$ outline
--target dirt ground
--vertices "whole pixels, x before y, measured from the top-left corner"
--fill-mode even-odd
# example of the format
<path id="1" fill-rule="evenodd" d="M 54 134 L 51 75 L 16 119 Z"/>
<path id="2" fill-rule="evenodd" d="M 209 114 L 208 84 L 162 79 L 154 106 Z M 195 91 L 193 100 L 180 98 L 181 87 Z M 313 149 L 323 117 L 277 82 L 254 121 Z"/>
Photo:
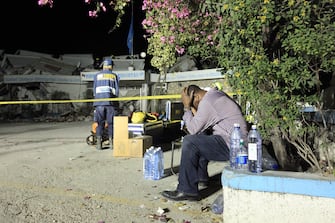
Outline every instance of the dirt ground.
<path id="1" fill-rule="evenodd" d="M 165 178 L 155 181 L 143 179 L 142 166 L 142 158 L 129 158 L 113 157 L 112 150 L 108 149 L 100 151 L 86 144 L 86 138 L 89 134 L 91 122 L 84 121 L 80 122 L 52 123 L 33 123 L 29 122 L 11 123 L 0 123 L 0 223 L 43 223 L 87 223 L 138 223 L 142 222 L 209 223 L 223 222 L 223 216 L 212 213 L 210 206 L 217 196 L 222 194 L 221 179 L 221 173 L 226 163 L 220 162 L 211 162 L 208 167 L 211 178 L 211 186 L 207 189 L 201 190 L 202 200 L 198 202 L 175 202 L 164 199 L 159 193 L 166 189 L 175 189 L 177 184 L 177 175 L 171 174 L 171 150 L 164 151 Z M 174 151 L 174 166 L 177 171 L 180 159 L 180 148 Z M 164 210 L 163 214 L 158 210 Z"/>

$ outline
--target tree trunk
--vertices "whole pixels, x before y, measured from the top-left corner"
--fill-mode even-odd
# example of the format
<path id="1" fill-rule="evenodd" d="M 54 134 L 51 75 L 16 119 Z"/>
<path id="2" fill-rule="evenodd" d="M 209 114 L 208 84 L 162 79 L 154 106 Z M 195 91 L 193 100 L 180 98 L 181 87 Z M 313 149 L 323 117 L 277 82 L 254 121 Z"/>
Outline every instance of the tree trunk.
<path id="1" fill-rule="evenodd" d="M 272 135 L 270 138 L 270 140 L 272 144 L 275 155 L 278 161 L 278 163 L 282 170 L 283 169 L 287 169 L 290 164 L 289 158 L 286 149 L 286 144 L 282 138 L 281 135 L 279 128 L 274 128 L 276 129 L 273 129 Z"/>

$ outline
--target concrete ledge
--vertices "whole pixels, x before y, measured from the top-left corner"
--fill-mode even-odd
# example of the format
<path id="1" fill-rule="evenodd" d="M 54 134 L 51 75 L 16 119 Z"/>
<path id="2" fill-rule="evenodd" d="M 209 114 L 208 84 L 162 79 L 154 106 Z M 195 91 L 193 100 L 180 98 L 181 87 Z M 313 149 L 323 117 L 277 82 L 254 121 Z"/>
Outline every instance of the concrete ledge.
<path id="1" fill-rule="evenodd" d="M 255 174 L 248 172 L 233 171 L 228 166 L 223 170 L 221 180 L 223 185 L 224 207 L 224 211 L 223 215 L 225 223 L 234 222 L 282 222 L 320 222 L 324 223 L 331 222 L 335 222 L 335 179 L 331 180 L 314 174 L 280 171 L 266 171 L 260 174 Z"/>

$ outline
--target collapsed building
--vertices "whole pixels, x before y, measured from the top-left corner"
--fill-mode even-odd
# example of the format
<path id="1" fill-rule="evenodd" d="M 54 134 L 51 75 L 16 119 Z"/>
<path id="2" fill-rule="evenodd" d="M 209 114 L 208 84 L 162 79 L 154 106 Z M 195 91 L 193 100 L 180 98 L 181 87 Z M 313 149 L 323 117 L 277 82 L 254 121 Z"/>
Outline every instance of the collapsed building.
<path id="1" fill-rule="evenodd" d="M 0 120 L 24 119 L 51 120 L 81 119 L 92 118 L 93 110 L 92 102 L 93 96 L 93 78 L 100 68 L 99 64 L 103 58 L 95 58 L 89 54 L 66 54 L 55 57 L 49 54 L 23 50 L 19 50 L 12 54 L 1 51 L 0 90 Z M 183 86 L 196 82 L 201 82 L 200 86 L 209 86 L 213 81 L 224 78 L 218 69 L 198 70 L 192 58 L 188 57 L 180 58 L 165 77 L 162 76 L 145 67 L 145 58 L 135 55 L 133 57 L 125 56 L 111 56 L 114 62 L 113 70 L 120 76 L 120 97 L 144 97 L 149 95 L 170 94 L 179 94 Z M 178 101 L 178 98 L 159 100 L 158 96 L 156 100 L 119 100 L 119 114 L 129 115 L 134 111 L 160 111 L 165 109 L 167 101 Z"/>
<path id="2" fill-rule="evenodd" d="M 62 55 L 55 59 L 52 55 L 29 51 L 20 50 L 13 54 L 6 54 L 2 53 L 2 57 L 0 77 L 0 100 L 11 102 L 6 104 L 4 102 L 0 108 L 1 112 L 1 119 L 30 118 L 44 117 L 57 118 L 73 113 L 79 114 L 83 116 L 87 116 L 91 114 L 93 105 L 89 102 L 81 102 L 82 99 L 92 99 L 92 81 L 86 77 L 90 74 L 94 74 L 98 71 L 97 60 L 92 55 L 80 54 L 72 54 Z M 114 70 L 121 73 L 123 83 L 129 80 L 139 80 L 144 78 L 144 59 L 134 59 L 130 60 L 123 57 L 118 58 L 112 58 L 115 62 Z M 69 100 L 69 102 L 55 103 L 49 103 L 46 101 L 54 101 L 57 100 Z M 128 71 L 128 66 L 133 66 L 135 71 Z M 18 104 L 10 104 L 16 101 Z M 73 100 L 79 100 L 75 103 Z M 29 101 L 29 103 L 24 102 Z"/>
<path id="3" fill-rule="evenodd" d="M 93 76 L 99 71 L 102 58 L 95 58 L 89 54 L 66 54 L 58 56 L 25 50 L 19 50 L 12 54 L 8 54 L 1 50 L 0 55 L 1 62 L 0 73 L 0 120 L 25 119 L 48 119 L 52 120 L 81 119 L 92 118 L 93 110 L 92 102 L 93 96 Z M 120 97 L 128 100 L 119 100 L 119 114 L 129 116 L 133 111 L 160 112 L 166 110 L 166 102 L 179 101 L 178 97 L 160 99 L 158 95 L 173 95 L 180 94 L 182 88 L 190 84 L 197 84 L 202 87 L 210 86 L 214 81 L 220 81 L 223 85 L 223 91 L 232 92 L 223 73 L 218 68 L 198 69 L 191 57 L 186 55 L 178 59 L 176 64 L 172 67 L 164 77 L 146 66 L 145 58 L 135 55 L 131 58 L 127 56 L 111 56 L 115 64 L 113 69 L 120 77 Z M 333 123 L 335 103 L 334 77 L 332 78 L 324 90 L 323 107 L 329 118 L 328 122 Z M 148 100 L 144 98 L 151 95 L 157 95 L 156 99 Z M 138 97 L 133 101 L 131 97 Z"/>

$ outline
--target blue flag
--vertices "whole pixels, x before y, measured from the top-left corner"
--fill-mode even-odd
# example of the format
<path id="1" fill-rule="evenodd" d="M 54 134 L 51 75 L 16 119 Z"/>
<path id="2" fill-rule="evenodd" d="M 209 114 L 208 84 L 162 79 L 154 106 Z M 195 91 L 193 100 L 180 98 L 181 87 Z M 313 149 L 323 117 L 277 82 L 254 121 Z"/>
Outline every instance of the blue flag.
<path id="1" fill-rule="evenodd" d="M 127 40 L 127 46 L 129 50 L 129 54 L 132 55 L 133 55 L 133 38 L 134 34 L 133 21 L 133 13 L 132 13 L 130 26 L 129 29 Z"/>

